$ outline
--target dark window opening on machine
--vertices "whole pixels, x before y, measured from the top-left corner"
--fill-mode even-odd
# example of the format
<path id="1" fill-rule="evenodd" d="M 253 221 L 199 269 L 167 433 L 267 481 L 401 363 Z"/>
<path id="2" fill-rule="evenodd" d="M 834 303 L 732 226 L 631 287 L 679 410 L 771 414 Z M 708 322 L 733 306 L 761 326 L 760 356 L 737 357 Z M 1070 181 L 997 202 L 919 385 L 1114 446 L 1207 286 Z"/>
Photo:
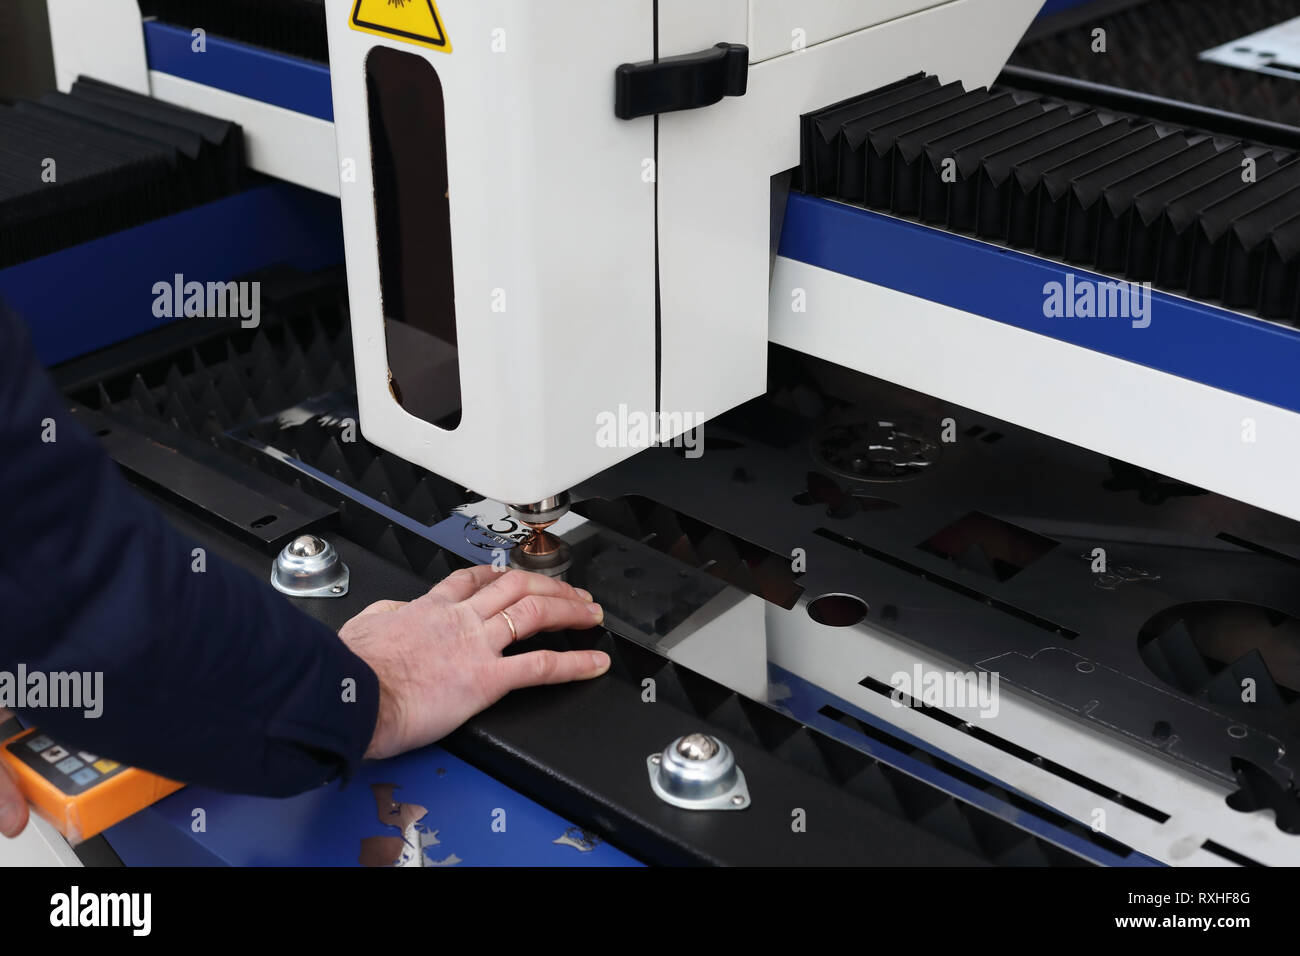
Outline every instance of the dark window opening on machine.
<path id="1" fill-rule="evenodd" d="M 391 393 L 409 413 L 450 431 L 458 427 L 461 416 L 461 391 L 454 294 L 445 108 L 442 86 L 434 67 L 422 56 L 378 46 L 370 52 L 366 64 L 380 278 Z"/>

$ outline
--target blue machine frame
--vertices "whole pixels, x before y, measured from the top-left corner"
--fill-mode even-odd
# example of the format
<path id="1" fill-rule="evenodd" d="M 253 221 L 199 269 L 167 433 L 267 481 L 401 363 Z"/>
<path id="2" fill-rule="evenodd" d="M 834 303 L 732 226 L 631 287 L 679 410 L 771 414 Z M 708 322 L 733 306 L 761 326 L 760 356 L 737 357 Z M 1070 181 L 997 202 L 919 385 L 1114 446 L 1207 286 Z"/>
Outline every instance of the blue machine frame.
<path id="1" fill-rule="evenodd" d="M 157 21 L 146 21 L 144 27 L 147 60 L 150 69 L 328 121 L 333 122 L 333 106 L 329 68 L 325 65 L 216 37 L 205 37 L 205 54 L 196 57 L 193 50 L 194 38 L 190 31 Z"/>
<path id="2" fill-rule="evenodd" d="M 1289 410 L 1300 411 L 1300 384 L 1293 372 L 1300 362 L 1300 331 L 1159 291 L 1152 291 L 1151 312 L 1159 318 L 1137 334 L 1125 319 L 1051 319 L 1044 314 L 1044 286 L 1052 281 L 1064 284 L 1071 273 L 1078 279 L 1112 283 L 1112 278 L 829 200 L 793 193 L 789 200 L 779 252 L 784 257 L 912 295 Z"/>
<path id="3" fill-rule="evenodd" d="M 117 343 L 173 321 L 152 315 L 155 283 L 172 283 L 177 273 L 195 281 L 227 281 L 279 264 L 313 272 L 343 263 L 341 214 L 336 200 L 299 187 L 278 183 L 257 188 L 0 271 L 0 296 L 30 323 L 34 347 L 42 361 L 51 366 Z"/>

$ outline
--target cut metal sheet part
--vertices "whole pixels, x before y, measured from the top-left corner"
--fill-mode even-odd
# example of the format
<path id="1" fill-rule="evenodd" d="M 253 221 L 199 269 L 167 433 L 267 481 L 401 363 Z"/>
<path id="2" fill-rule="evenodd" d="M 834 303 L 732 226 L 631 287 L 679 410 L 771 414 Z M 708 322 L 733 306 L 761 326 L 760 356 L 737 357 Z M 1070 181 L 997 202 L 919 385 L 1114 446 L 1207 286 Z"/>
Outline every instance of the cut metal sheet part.
<path id="1" fill-rule="evenodd" d="M 1200 55 L 1201 59 L 1229 66 L 1300 81 L 1300 16 L 1270 28 L 1204 51 Z"/>

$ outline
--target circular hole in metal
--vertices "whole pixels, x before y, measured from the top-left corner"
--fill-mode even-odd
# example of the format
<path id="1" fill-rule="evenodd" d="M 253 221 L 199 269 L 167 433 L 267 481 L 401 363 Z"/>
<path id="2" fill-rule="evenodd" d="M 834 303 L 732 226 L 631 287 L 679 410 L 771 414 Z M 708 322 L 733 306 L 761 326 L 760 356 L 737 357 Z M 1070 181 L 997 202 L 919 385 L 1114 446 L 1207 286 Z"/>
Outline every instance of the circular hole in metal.
<path id="1" fill-rule="evenodd" d="M 1089 674 L 1095 672 L 1095 664 L 1087 661 L 1081 661 L 1076 663 L 1075 668 L 1079 673 Z"/>
<path id="2" fill-rule="evenodd" d="M 808 604 L 807 611 L 810 617 L 817 623 L 828 626 L 845 627 L 856 625 L 866 617 L 869 609 L 867 604 L 855 596 L 846 594 L 828 594 L 817 598 Z"/>
<path id="3" fill-rule="evenodd" d="M 1228 735 L 1235 739 L 1242 739 L 1246 737 L 1248 732 L 1245 726 L 1239 725 L 1230 725 L 1227 730 Z"/>

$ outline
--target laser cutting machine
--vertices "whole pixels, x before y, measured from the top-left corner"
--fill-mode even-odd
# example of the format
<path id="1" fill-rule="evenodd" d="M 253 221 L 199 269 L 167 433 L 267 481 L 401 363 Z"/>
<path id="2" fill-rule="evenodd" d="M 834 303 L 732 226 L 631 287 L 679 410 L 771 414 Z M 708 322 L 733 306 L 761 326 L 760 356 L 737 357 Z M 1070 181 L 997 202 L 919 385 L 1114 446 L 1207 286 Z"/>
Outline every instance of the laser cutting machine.
<path id="1" fill-rule="evenodd" d="M 277 561 L 327 552 L 349 568 L 342 598 L 297 593 L 297 604 L 335 626 L 375 599 L 411 597 L 458 565 L 509 559 L 587 587 L 607 610 L 604 632 L 537 639 L 610 651 L 614 670 L 597 684 L 512 695 L 438 747 L 372 767 L 359 786 L 273 802 L 183 790 L 105 835 L 125 862 L 353 863 L 393 785 L 428 809 L 430 829 L 405 831 L 401 866 L 459 862 L 1284 865 L 1300 860 L 1297 790 L 1300 510 L 1288 480 L 1300 447 L 1300 397 L 1289 369 L 1300 356 L 1300 130 L 1282 0 L 1174 19 L 1168 0 L 1123 5 L 1015 0 L 637 0 L 206 3 L 201 0 L 48 0 L 62 113 L 88 102 L 181 124 L 208 117 L 204 149 L 242 151 L 237 182 L 161 216 L 4 263 L 0 292 L 39 321 L 33 335 L 78 413 L 177 525 L 266 578 Z M 262 327 L 159 321 L 138 299 L 155 275 L 261 282 Z M 194 801 L 246 822 L 239 832 L 190 833 Z M 50 304 L 47 279 L 74 267 L 87 278 Z M 1152 66 L 1154 46 L 1172 43 L 1185 75 Z M 490 812 L 504 805 L 524 823 L 495 840 Z M 833 825 L 792 829 L 798 812 Z"/>

